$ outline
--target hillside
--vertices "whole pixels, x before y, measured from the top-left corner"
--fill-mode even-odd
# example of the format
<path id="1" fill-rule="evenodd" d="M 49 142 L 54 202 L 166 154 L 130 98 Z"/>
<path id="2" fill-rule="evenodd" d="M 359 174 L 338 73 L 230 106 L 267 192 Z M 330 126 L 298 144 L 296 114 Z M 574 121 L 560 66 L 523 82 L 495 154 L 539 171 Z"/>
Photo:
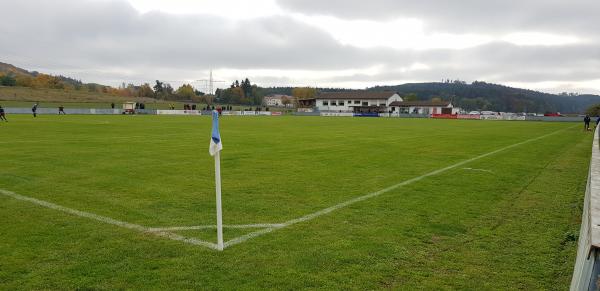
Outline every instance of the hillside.
<path id="1" fill-rule="evenodd" d="M 159 100 L 155 98 L 155 94 L 148 84 L 137 86 L 130 84 L 126 87 L 114 88 L 110 86 L 94 83 L 84 83 L 76 79 L 60 75 L 50 75 L 34 71 L 30 71 L 15 66 L 11 64 L 0 62 L 0 101 L 21 102 L 67 103 L 108 103 L 112 102 L 119 103 L 127 101 L 135 101 L 147 103 L 168 102 L 165 98 Z"/>
<path id="2" fill-rule="evenodd" d="M 470 84 L 458 81 L 446 83 L 439 82 L 423 83 L 409 83 L 400 85 L 388 86 L 380 86 L 369 88 L 366 90 L 381 91 L 396 91 L 403 95 L 414 93 L 419 100 L 428 100 L 435 97 L 440 97 L 445 100 L 453 100 L 455 104 L 467 110 L 486 110 L 512 112 L 543 112 L 581 113 L 591 105 L 600 103 L 600 96 L 588 94 L 584 95 L 558 95 L 488 83 L 484 82 L 474 82 Z"/>
<path id="3" fill-rule="evenodd" d="M 121 103 L 127 101 L 135 101 L 148 103 L 157 101 L 157 99 L 145 97 L 125 97 L 98 92 L 81 91 L 57 89 L 36 88 L 24 87 L 12 87 L 0 86 L 0 100 L 5 101 L 14 101 L 37 102 L 51 103 L 56 102 L 78 102 L 82 103 L 91 102 L 104 102 L 108 103 L 112 102 Z"/>
<path id="4" fill-rule="evenodd" d="M 33 77 L 35 76 L 34 74 L 26 70 L 7 63 L 0 62 L 0 74 L 8 74 L 21 75 L 25 75 Z"/>

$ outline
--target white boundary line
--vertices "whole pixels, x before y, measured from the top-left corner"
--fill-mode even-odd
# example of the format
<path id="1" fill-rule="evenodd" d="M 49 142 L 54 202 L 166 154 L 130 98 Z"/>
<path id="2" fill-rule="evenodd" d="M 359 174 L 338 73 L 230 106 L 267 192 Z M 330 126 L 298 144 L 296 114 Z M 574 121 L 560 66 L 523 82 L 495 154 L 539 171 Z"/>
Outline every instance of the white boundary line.
<path id="1" fill-rule="evenodd" d="M 484 172 L 493 173 L 493 171 L 492 170 L 484 169 L 475 168 L 463 167 L 465 168 L 461 168 L 464 170 L 480 172 Z"/>
<path id="2" fill-rule="evenodd" d="M 197 239 L 184 237 L 167 231 L 151 231 L 151 229 L 140 225 L 117 220 L 107 217 L 88 212 L 78 210 L 66 207 L 60 205 L 30 197 L 25 196 L 9 191 L 0 188 L 0 194 L 19 200 L 28 202 L 51 209 L 61 211 L 69 214 L 94 220 L 132 230 L 151 234 L 162 237 L 195 245 L 203 246 L 217 250 L 217 245 L 209 242 Z"/>
<path id="3" fill-rule="evenodd" d="M 260 224 L 232 225 L 223 226 L 229 228 L 262 228 L 223 243 L 225 248 L 244 242 L 252 238 L 266 234 L 278 229 L 284 228 L 299 223 L 308 221 L 364 200 L 379 196 L 403 186 L 419 181 L 427 177 L 439 174 L 479 159 L 531 142 L 542 139 L 568 129 L 576 126 L 571 126 L 551 133 L 507 146 L 457 163 L 401 182 L 380 190 L 342 202 L 324 209 L 305 215 L 301 217 L 277 224 L 264 223 Z M 2 189 L 0 189 L 0 194 L 22 201 L 26 201 L 37 205 L 67 213 L 73 215 L 86 218 L 129 229 L 162 237 L 195 245 L 207 247 L 211 249 L 218 250 L 217 244 L 197 239 L 182 236 L 168 231 L 206 229 L 216 228 L 216 225 L 187 226 L 177 227 L 151 228 L 140 225 L 117 220 L 107 217 L 88 212 L 77 210 L 42 200 L 22 195 Z"/>
<path id="4" fill-rule="evenodd" d="M 561 129 L 554 132 L 524 141 L 520 142 L 483 154 L 457 163 L 425 174 L 393 185 L 375 192 L 354 198 L 304 216 L 281 223 L 280 226 L 258 230 L 225 242 L 225 247 L 232 246 L 246 241 L 252 238 L 260 236 L 271 232 L 274 230 L 284 228 L 299 223 L 311 220 L 334 211 L 371 198 L 376 197 L 401 187 L 421 180 L 427 177 L 439 174 L 479 159 L 481 159 L 512 148 L 551 136 L 565 130 L 575 127 L 574 125 L 570 127 Z"/>
<path id="5" fill-rule="evenodd" d="M 162 231 L 173 231 L 192 230 L 215 229 L 218 227 L 215 225 L 200 225 L 198 226 L 186 226 L 164 227 L 157 227 L 149 228 L 149 231 L 159 232 Z M 275 228 L 283 226 L 282 224 L 262 223 L 258 224 L 254 224 L 232 225 L 223 225 L 223 228 L 237 229 L 254 228 Z"/>

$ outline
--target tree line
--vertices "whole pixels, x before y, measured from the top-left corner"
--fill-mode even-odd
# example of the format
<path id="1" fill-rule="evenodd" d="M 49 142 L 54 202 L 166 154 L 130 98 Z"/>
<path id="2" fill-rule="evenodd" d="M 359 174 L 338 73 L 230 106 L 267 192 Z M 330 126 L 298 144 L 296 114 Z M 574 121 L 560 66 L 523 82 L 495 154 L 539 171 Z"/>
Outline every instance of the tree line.
<path id="1" fill-rule="evenodd" d="M 448 101 L 452 101 L 454 105 L 469 111 L 474 110 L 486 110 L 502 112 L 524 112 L 547 113 L 553 112 L 570 113 L 580 113 L 585 111 L 589 105 L 600 103 L 600 95 L 583 95 L 572 93 L 553 94 L 511 87 L 479 81 L 475 81 L 470 84 L 460 80 L 443 80 L 442 82 L 422 83 L 412 83 L 390 86 L 378 86 L 366 89 L 374 91 L 396 91 L 403 96 L 413 93 L 416 100 L 429 100 L 436 98 Z"/>

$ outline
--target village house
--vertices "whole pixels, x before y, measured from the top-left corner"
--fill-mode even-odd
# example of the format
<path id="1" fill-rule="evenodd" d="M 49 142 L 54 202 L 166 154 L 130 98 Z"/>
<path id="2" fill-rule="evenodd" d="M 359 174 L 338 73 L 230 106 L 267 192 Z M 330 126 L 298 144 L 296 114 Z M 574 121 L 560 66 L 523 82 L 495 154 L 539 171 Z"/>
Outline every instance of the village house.
<path id="1" fill-rule="evenodd" d="M 265 106 L 272 106 L 276 107 L 283 106 L 293 108 L 295 105 L 295 97 L 287 95 L 276 94 L 272 94 L 264 97 L 263 102 Z"/>

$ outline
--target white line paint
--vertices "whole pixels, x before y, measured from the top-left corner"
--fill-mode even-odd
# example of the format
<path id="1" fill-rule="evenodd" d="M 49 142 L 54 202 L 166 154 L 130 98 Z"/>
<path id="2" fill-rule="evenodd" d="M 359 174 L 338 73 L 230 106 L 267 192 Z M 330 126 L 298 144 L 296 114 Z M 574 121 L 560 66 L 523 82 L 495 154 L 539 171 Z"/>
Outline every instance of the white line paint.
<path id="1" fill-rule="evenodd" d="M 211 229 L 215 229 L 218 227 L 215 225 L 199 225 L 197 226 L 186 226 L 164 227 L 157 227 L 149 228 L 149 231 L 155 231 L 153 232 L 164 231 L 175 231 L 196 230 Z M 283 224 L 262 223 L 258 224 L 253 224 L 231 225 L 223 225 L 223 228 L 235 229 L 256 228 L 277 228 L 283 226 Z"/>
<path id="2" fill-rule="evenodd" d="M 64 212 L 69 214 L 94 220 L 128 229 L 151 234 L 162 237 L 195 245 L 203 246 L 217 250 L 217 245 L 209 242 L 191 238 L 184 237 L 176 234 L 165 231 L 149 231 L 151 229 L 140 225 L 117 220 L 107 217 L 88 212 L 78 210 L 66 207 L 60 205 L 30 197 L 21 195 L 13 192 L 2 189 L 0 189 L 0 194 L 19 200 L 28 202 L 51 209 Z"/>
<path id="3" fill-rule="evenodd" d="M 493 173 L 493 171 L 485 169 L 472 168 L 468 168 L 469 167 L 465 168 L 461 168 L 464 170 L 475 171 L 484 172 Z"/>
<path id="4" fill-rule="evenodd" d="M 310 220 L 356 203 L 362 201 L 379 196 L 403 186 L 408 185 L 428 177 L 439 174 L 466 164 L 495 154 L 512 148 L 548 137 L 568 129 L 575 127 L 574 125 L 554 132 L 520 142 L 480 155 L 457 163 L 422 175 L 393 185 L 375 192 L 360 196 L 307 215 L 284 222 L 278 227 L 268 228 L 255 231 L 233 239 L 225 243 L 225 247 L 232 246 L 243 242 L 249 239 L 263 235 L 271 232 L 274 230 L 279 229 Z"/>
<path id="5" fill-rule="evenodd" d="M 282 226 L 276 227 L 267 228 L 255 231 L 241 236 L 233 239 L 224 243 L 224 247 L 227 248 L 227 247 L 241 243 L 250 239 L 256 237 L 272 232 L 273 230 L 285 227 L 286 225 L 282 224 Z"/>

